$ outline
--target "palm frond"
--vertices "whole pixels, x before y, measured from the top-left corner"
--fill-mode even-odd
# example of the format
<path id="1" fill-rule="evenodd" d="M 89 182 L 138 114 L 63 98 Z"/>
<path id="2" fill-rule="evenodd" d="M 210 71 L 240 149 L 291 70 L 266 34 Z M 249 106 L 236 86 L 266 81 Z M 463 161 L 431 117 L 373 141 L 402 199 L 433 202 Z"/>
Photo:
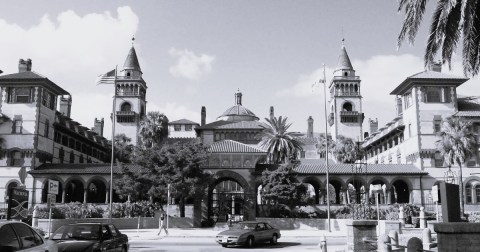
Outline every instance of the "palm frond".
<path id="1" fill-rule="evenodd" d="M 426 7 L 427 0 L 410 0 L 408 1 L 400 1 L 399 6 L 399 12 L 403 9 L 405 10 L 405 18 L 400 32 L 398 37 L 397 42 L 398 47 L 400 47 L 402 43 L 406 36 L 408 36 L 408 40 L 410 44 L 413 44 L 424 14 Z"/>

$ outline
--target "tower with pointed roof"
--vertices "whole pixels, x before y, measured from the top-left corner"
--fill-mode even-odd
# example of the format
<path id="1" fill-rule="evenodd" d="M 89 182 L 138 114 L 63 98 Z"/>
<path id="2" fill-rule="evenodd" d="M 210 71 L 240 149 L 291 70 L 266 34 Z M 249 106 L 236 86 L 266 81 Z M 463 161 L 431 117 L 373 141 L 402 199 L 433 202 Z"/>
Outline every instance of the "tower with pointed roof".
<path id="1" fill-rule="evenodd" d="M 362 125 L 364 117 L 362 110 L 362 98 L 360 90 L 360 77 L 356 75 L 346 50 L 345 45 L 342 45 L 337 66 L 334 72 L 334 76 L 329 86 L 330 96 L 330 113 L 328 117 L 328 121 L 330 126 L 330 131 L 334 140 L 341 136 L 352 138 L 355 141 L 362 141 Z"/>
<path id="2" fill-rule="evenodd" d="M 118 75 L 116 85 L 116 104 L 115 108 L 116 124 L 115 134 L 124 134 L 131 139 L 131 144 L 136 145 L 138 141 L 137 136 L 140 121 L 146 112 L 146 92 L 147 86 L 142 77 L 142 73 L 136 52 L 134 46 L 132 45 L 122 69 Z"/>

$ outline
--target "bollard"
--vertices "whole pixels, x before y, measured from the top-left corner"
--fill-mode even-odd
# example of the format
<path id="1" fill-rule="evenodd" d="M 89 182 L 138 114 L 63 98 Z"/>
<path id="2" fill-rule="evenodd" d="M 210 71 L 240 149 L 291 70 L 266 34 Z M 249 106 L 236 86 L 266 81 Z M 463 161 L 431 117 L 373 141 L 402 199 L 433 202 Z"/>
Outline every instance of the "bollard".
<path id="1" fill-rule="evenodd" d="M 398 248 L 399 243 L 398 236 L 398 232 L 395 230 L 391 230 L 388 235 L 390 237 L 392 246 L 392 249 L 398 249 L 399 247 Z"/>
<path id="2" fill-rule="evenodd" d="M 419 222 L 420 220 L 420 228 L 424 229 L 425 228 L 427 227 L 426 222 L 425 214 L 423 205 L 421 208 L 420 206 Z"/>
<path id="3" fill-rule="evenodd" d="M 327 243 L 325 235 L 322 235 L 320 239 L 320 243 L 319 245 L 322 252 L 327 252 Z"/>
<path id="4" fill-rule="evenodd" d="M 431 235 L 431 230 L 429 228 L 425 228 L 422 232 L 423 247 L 426 249 L 432 248 L 431 247 L 432 242 Z"/>
<path id="5" fill-rule="evenodd" d="M 404 210 L 403 206 L 400 206 L 399 209 L 399 220 L 401 223 L 402 227 L 405 227 L 405 220 L 404 213 L 403 209 Z"/>
<path id="6" fill-rule="evenodd" d="M 38 224 L 39 214 L 38 206 L 36 205 L 34 208 L 32 219 L 32 225 L 34 228 L 38 228 Z"/>
<path id="7" fill-rule="evenodd" d="M 380 252 L 391 252 L 391 246 L 389 245 L 391 240 L 389 236 L 385 234 L 383 234 L 379 236 L 377 242 L 377 251 Z"/>

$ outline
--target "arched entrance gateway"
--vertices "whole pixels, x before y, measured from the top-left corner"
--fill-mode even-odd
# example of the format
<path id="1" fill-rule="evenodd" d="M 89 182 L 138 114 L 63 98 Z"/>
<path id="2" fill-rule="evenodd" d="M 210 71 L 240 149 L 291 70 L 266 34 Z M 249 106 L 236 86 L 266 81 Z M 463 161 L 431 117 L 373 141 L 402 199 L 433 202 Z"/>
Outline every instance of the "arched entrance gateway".
<path id="1" fill-rule="evenodd" d="M 218 179 L 209 187 L 208 198 L 209 205 L 208 209 L 209 217 L 217 222 L 225 222 L 229 221 L 236 222 L 249 219 L 249 215 L 251 211 L 255 212 L 255 207 L 254 209 L 256 195 L 250 189 L 250 187 L 245 179 L 237 173 L 230 171 L 224 171 L 226 170 L 217 173 Z"/>

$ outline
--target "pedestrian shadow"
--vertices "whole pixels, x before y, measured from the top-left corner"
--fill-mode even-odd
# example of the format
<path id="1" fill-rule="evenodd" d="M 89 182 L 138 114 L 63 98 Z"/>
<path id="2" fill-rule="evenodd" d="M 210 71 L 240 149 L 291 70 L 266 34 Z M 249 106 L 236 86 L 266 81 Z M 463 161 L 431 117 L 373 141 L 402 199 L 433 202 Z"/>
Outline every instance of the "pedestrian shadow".
<path id="1" fill-rule="evenodd" d="M 267 243 L 255 244 L 253 248 L 256 249 L 274 249 L 285 248 L 289 247 L 298 246 L 302 244 L 298 242 L 278 242 L 277 244 L 273 245 Z M 235 247 L 230 247 L 228 248 L 237 249 L 251 249 L 245 246 L 233 246 Z"/>

